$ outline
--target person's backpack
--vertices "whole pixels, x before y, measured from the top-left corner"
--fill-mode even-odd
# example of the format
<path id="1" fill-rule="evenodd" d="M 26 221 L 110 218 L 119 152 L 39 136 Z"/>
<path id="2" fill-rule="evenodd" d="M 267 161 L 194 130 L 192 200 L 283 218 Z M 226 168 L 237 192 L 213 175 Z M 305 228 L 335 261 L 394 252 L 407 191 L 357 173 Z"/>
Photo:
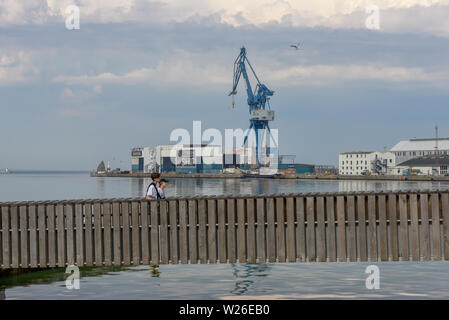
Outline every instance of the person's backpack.
<path id="1" fill-rule="evenodd" d="M 149 189 L 151 186 L 152 185 L 153 185 L 156 191 L 157 198 L 158 200 L 162 198 L 161 197 L 158 191 L 158 189 L 155 183 L 153 182 L 148 186 L 146 194 L 148 194 Z"/>

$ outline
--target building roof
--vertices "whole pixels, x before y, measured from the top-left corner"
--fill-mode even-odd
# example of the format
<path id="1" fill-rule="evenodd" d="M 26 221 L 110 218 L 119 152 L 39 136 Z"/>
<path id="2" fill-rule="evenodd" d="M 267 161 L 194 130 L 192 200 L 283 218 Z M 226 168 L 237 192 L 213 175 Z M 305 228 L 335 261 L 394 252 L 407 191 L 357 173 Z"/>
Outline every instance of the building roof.
<path id="1" fill-rule="evenodd" d="M 436 140 L 438 140 L 438 150 L 449 150 L 449 138 L 437 138 L 439 139 L 432 138 L 414 139 L 404 140 L 400 141 L 394 146 L 389 150 L 393 152 L 400 151 L 428 151 L 435 150 Z"/>
<path id="2" fill-rule="evenodd" d="M 445 165 L 449 165 L 449 156 L 447 155 L 427 155 L 429 156 L 425 156 L 413 158 L 398 164 L 398 166 L 415 167 L 431 167 Z"/>
<path id="3" fill-rule="evenodd" d="M 355 151 L 353 152 L 343 152 L 339 154 L 369 154 L 374 152 L 372 151 Z"/>

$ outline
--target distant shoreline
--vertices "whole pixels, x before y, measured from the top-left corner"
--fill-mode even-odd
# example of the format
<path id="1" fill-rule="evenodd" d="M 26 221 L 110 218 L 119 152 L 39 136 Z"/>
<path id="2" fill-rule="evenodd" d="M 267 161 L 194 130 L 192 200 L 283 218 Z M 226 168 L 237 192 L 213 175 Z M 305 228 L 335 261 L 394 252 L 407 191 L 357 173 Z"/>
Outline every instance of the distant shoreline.
<path id="1" fill-rule="evenodd" d="M 449 181 L 449 176 L 362 176 L 340 175 L 314 175 L 292 174 L 277 177 L 274 179 L 281 179 L 312 180 L 341 180 L 378 181 Z M 161 176 L 168 179 L 171 178 L 218 178 L 222 179 L 237 178 L 246 178 L 241 174 L 237 173 L 215 174 L 182 174 L 170 173 L 166 174 L 162 173 Z M 105 173 L 95 173 L 91 172 L 91 177 L 115 177 L 138 178 L 150 178 L 151 174 L 149 173 Z"/>
<path id="2" fill-rule="evenodd" d="M 87 170 L 86 171 L 68 170 L 10 170 L 8 174 L 89 174 L 92 172 Z"/>

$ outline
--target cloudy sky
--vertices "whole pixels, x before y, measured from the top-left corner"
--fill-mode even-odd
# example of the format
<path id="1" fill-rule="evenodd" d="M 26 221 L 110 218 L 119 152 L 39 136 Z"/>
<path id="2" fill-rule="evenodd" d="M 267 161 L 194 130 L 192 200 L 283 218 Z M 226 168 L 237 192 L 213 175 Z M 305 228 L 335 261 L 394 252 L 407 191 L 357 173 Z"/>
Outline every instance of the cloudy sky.
<path id="1" fill-rule="evenodd" d="M 229 94 L 232 83 L 233 63 L 242 45 L 246 46 L 249 58 L 259 77 L 275 94 L 270 102 L 277 115 L 271 127 L 279 129 L 280 154 L 296 154 L 299 163 L 336 164 L 340 152 L 358 150 L 381 150 L 392 147 L 400 139 L 434 136 L 433 126 L 438 123 L 441 136 L 449 136 L 449 0 L 335 0 L 78 0 L 0 0 L 0 168 L 25 169 L 90 170 L 101 160 L 111 160 L 113 167 L 129 168 L 131 147 L 168 144 L 171 131 L 177 128 L 192 130 L 192 120 L 201 120 L 203 128 L 248 128 L 248 111 L 243 83 L 236 98 L 236 108 L 232 109 Z M 80 8 L 80 30 L 66 30 L 67 7 L 74 4 Z M 366 28 L 367 6 L 379 7 L 379 31 Z M 289 44 L 302 42 L 303 50 L 295 51 Z"/>

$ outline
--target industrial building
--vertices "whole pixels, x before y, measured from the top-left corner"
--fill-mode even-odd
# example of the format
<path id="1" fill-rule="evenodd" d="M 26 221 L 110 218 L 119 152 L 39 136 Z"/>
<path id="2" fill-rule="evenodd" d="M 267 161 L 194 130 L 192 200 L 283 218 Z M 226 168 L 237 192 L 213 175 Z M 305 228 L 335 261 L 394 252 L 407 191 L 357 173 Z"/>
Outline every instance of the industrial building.
<path id="1" fill-rule="evenodd" d="M 250 169 L 252 164 L 256 162 L 254 149 L 248 148 L 231 149 L 220 146 L 202 145 L 161 145 L 152 147 L 133 148 L 131 154 L 131 168 L 132 172 L 142 172 L 146 173 L 157 172 L 200 173 L 220 173 L 228 169 L 239 168 L 246 170 Z"/>
<path id="2" fill-rule="evenodd" d="M 361 151 L 357 152 L 346 152 L 339 154 L 339 174 L 346 175 L 387 174 L 388 169 L 395 166 L 395 157 L 394 153 L 390 152 L 384 152 Z"/>
<path id="3" fill-rule="evenodd" d="M 400 175 L 445 175 L 448 173 L 449 159 L 449 155 L 439 155 L 431 154 L 410 159 L 403 162 L 397 165 L 391 172 L 391 174 Z"/>
<path id="4" fill-rule="evenodd" d="M 415 138 L 414 139 L 404 140 L 400 141 L 394 146 L 389 150 L 394 153 L 396 158 L 396 163 L 400 164 L 400 163 L 404 162 L 413 158 L 431 155 L 434 154 L 449 155 L 449 138 L 423 138 L 419 139 Z"/>
<path id="5" fill-rule="evenodd" d="M 204 173 L 209 174 L 228 173 L 234 173 L 236 169 L 247 170 L 251 170 L 257 162 L 255 148 L 229 148 L 220 146 L 202 145 L 160 145 L 158 146 L 133 148 L 131 152 L 131 171 L 147 173 L 157 172 L 161 173 L 166 172 L 187 173 Z M 281 156 L 275 161 L 274 156 L 270 154 L 270 157 L 261 157 L 262 164 L 268 165 L 283 174 L 297 174 L 314 173 L 314 165 L 293 163 L 295 156 Z"/>

